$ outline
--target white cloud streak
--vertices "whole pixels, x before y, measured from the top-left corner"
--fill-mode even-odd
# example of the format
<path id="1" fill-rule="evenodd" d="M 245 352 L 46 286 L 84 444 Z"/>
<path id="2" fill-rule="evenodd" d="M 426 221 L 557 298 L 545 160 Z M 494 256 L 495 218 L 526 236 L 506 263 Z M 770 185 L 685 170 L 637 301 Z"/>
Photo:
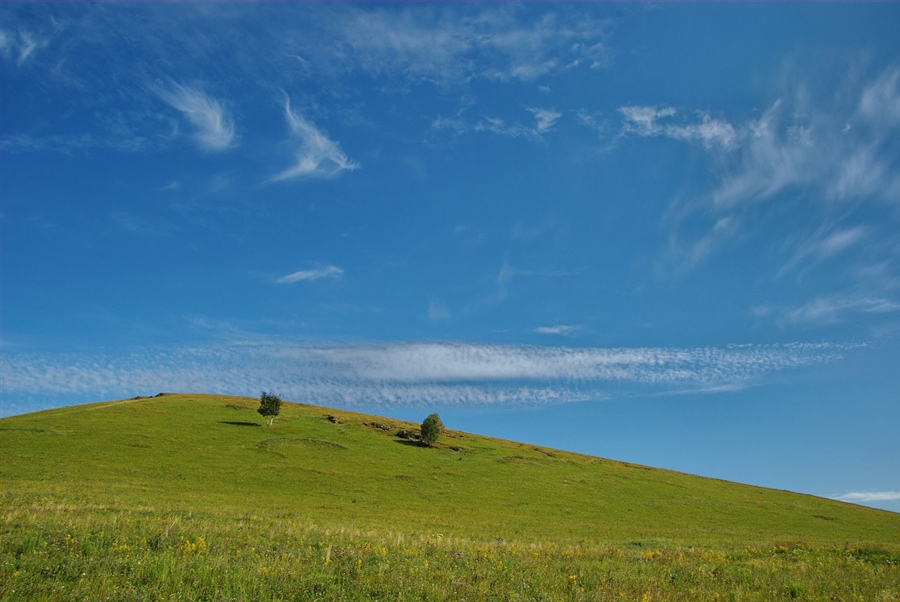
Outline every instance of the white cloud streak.
<path id="1" fill-rule="evenodd" d="M 10 60 L 15 62 L 17 67 L 21 67 L 27 63 L 33 56 L 38 51 L 48 46 L 50 42 L 50 38 L 43 38 L 27 31 L 19 31 L 17 35 L 6 30 L 0 30 L 0 55 L 5 59 Z"/>
<path id="2" fill-rule="evenodd" d="M 325 62 L 363 70 L 374 76 L 386 75 L 401 76 L 414 81 L 429 81 L 443 85 L 461 83 L 475 78 L 529 81 L 552 73 L 581 67 L 600 68 L 607 63 L 607 50 L 602 41 L 606 25 L 589 15 L 572 11 L 548 11 L 527 18 L 522 7 L 493 7 L 474 10 L 441 10 L 423 5 L 409 8 L 343 11 L 327 26 L 331 34 L 341 42 Z"/>
<path id="3" fill-rule="evenodd" d="M 167 103 L 182 113 L 195 128 L 195 139 L 202 149 L 212 151 L 219 151 L 227 149 L 233 144 L 235 137 L 234 125 L 231 117 L 219 101 L 207 95 L 199 89 L 174 84 L 171 89 L 159 91 L 160 97 Z"/>
<path id="4" fill-rule="evenodd" d="M 540 135 L 535 127 L 531 127 L 516 123 L 508 124 L 503 119 L 492 117 L 488 117 L 471 126 L 472 130 L 478 132 L 490 132 L 502 136 L 513 138 L 525 137 L 530 138 L 539 139 Z M 470 128 L 462 123 L 456 127 L 457 131 L 463 131 Z"/>
<path id="5" fill-rule="evenodd" d="M 895 127 L 900 125 L 900 67 L 893 67 L 883 73 L 862 92 L 857 109 L 857 117 L 875 127 Z"/>
<path id="6" fill-rule="evenodd" d="M 287 284 L 317 280 L 325 278 L 337 279 L 343 276 L 345 270 L 336 266 L 330 265 L 323 268 L 311 270 L 300 270 L 284 276 L 275 281 L 279 284 Z"/>
<path id="7" fill-rule="evenodd" d="M 670 226 L 668 249 L 658 263 L 665 274 L 693 269 L 722 250 L 757 237 L 770 237 L 768 244 L 788 255 L 772 272 L 777 279 L 792 274 L 799 280 L 814 268 L 838 283 L 847 281 L 846 290 L 815 296 L 798 306 L 775 305 L 751 309 L 758 316 L 773 316 L 780 325 L 830 325 L 865 316 L 898 311 L 895 290 L 898 262 L 897 209 L 900 205 L 900 155 L 895 151 L 900 137 L 900 66 L 893 65 L 857 87 L 855 96 L 847 90 L 829 99 L 791 91 L 757 116 L 732 123 L 702 111 L 688 112 L 667 105 L 632 105 L 619 107 L 621 122 L 619 137 L 666 138 L 696 145 L 708 154 L 714 183 L 706 190 L 674 200 L 667 216 Z M 894 275 L 864 274 L 871 265 L 889 266 Z M 778 202 L 778 222 L 771 221 Z M 592 121 L 583 117 L 582 121 L 590 127 Z"/>
<path id="8" fill-rule="evenodd" d="M 758 307 L 753 309 L 753 313 L 763 317 L 774 313 L 779 324 L 784 325 L 829 325 L 841 323 L 854 314 L 882 314 L 900 311 L 900 303 L 882 296 L 844 293 L 817 297 L 798 307 Z"/>
<path id="9" fill-rule="evenodd" d="M 900 201 L 900 171 L 890 140 L 900 126 L 900 67 L 893 67 L 886 70 L 860 93 L 858 104 L 847 122 L 835 112 L 796 110 L 783 100 L 776 101 L 761 117 L 736 125 L 699 111 L 700 121 L 670 122 L 680 113 L 675 107 L 625 106 L 618 109 L 623 118 L 622 134 L 649 137 L 661 136 L 700 143 L 707 149 L 716 153 L 722 164 L 731 166 L 711 195 L 714 206 L 720 210 L 738 205 L 765 200 L 793 187 L 807 187 L 819 190 L 825 198 L 840 201 L 861 197 L 873 197 L 892 202 Z"/>
<path id="10" fill-rule="evenodd" d="M 626 106 L 620 108 L 619 111 L 624 117 L 623 131 L 627 133 L 633 133 L 640 136 L 658 136 L 663 132 L 663 128 L 658 124 L 658 120 L 662 118 L 674 116 L 677 112 L 675 108 L 667 107 L 662 108 L 647 106 Z"/>
<path id="11" fill-rule="evenodd" d="M 527 110 L 533 113 L 537 122 L 535 128 L 537 134 L 543 134 L 551 130 L 556 122 L 562 115 L 561 113 L 550 109 L 532 108 L 527 108 Z"/>
<path id="12" fill-rule="evenodd" d="M 488 132 L 510 138 L 526 138 L 535 141 L 542 141 L 544 135 L 552 131 L 562 114 L 552 109 L 527 107 L 524 108 L 534 116 L 535 123 L 531 125 L 507 121 L 496 117 L 485 117 L 475 121 L 467 121 L 459 115 L 451 118 L 440 117 L 433 120 L 431 126 L 432 131 L 440 131 L 445 130 L 457 135 L 473 132 Z"/>
<path id="13" fill-rule="evenodd" d="M 583 329 L 583 327 L 578 325 L 557 325 L 555 326 L 543 326 L 534 328 L 534 332 L 540 334 L 544 334 L 566 336 L 573 336 Z"/>
<path id="14" fill-rule="evenodd" d="M 349 159 L 341 149 L 338 143 L 328 138 L 326 134 L 318 129 L 298 112 L 291 109 L 289 98 L 285 103 L 284 111 L 286 120 L 294 138 L 299 144 L 294 165 L 272 177 L 269 181 L 278 181 L 302 178 L 329 178 L 334 177 L 344 171 L 351 171 L 360 167 L 357 163 Z"/>
<path id="15" fill-rule="evenodd" d="M 292 400 L 323 405 L 355 406 L 370 405 L 412 406 L 558 403 L 603 398 L 627 393 L 693 390 L 733 390 L 765 379 L 772 373 L 839 359 L 849 348 L 826 344 L 753 345 L 716 348 L 584 348 L 456 343 L 423 343 L 330 347 L 313 347 L 258 340 L 180 349 L 141 350 L 127 356 L 6 355 L 0 369 L 7 403 L 16 397 L 59 395 L 90 397 L 94 400 L 164 391 L 193 391 L 255 395 L 262 389 L 278 391 Z"/>
<path id="16" fill-rule="evenodd" d="M 556 277 L 573 276 L 575 272 L 549 270 L 530 270 L 517 268 L 509 265 L 508 261 L 505 259 L 496 276 L 496 291 L 493 297 L 494 302 L 503 302 L 509 295 L 509 291 L 510 285 L 514 278 L 525 277 Z M 519 231 L 518 237 L 527 234 L 534 236 L 540 233 L 540 229 L 527 233 L 521 233 L 521 224 L 518 224 L 514 230 L 514 234 Z"/>
<path id="17" fill-rule="evenodd" d="M 844 494 L 832 496 L 827 496 L 832 499 L 854 503 L 863 503 L 863 504 L 876 502 L 895 501 L 900 500 L 900 492 L 892 491 L 887 492 L 849 492 Z"/>
<path id="18" fill-rule="evenodd" d="M 626 106 L 619 109 L 624 118 L 623 133 L 647 137 L 663 136 L 678 140 L 699 142 L 708 149 L 717 148 L 728 150 L 737 147 L 739 134 L 731 124 L 725 121 L 711 118 L 708 114 L 700 112 L 700 122 L 676 124 L 660 122 L 677 114 L 677 109 L 669 107 Z"/>
<path id="19" fill-rule="evenodd" d="M 723 210 L 737 205 L 766 200 L 788 189 L 818 185 L 831 174 L 825 173 L 836 168 L 834 152 L 815 140 L 815 132 L 810 126 L 801 124 L 784 126 L 784 103 L 776 102 L 760 119 L 747 123 L 743 129 L 743 141 L 737 158 L 737 170 L 725 175 L 711 197 L 714 205 Z"/>
<path id="20" fill-rule="evenodd" d="M 839 356 L 838 349 L 820 345 L 740 346 L 729 348 L 672 349 L 668 348 L 584 348 L 436 343 L 422 343 L 376 347 L 352 347 L 317 350 L 317 354 L 333 365 L 343 367 L 353 374 L 369 379 L 408 382 L 435 382 L 529 380 L 604 382 L 630 382 L 648 384 L 673 384 L 681 382 L 715 382 L 742 379 L 756 373 L 809 364 Z"/>
<path id="21" fill-rule="evenodd" d="M 866 228 L 858 226 L 847 228 L 841 228 L 831 231 L 821 230 L 811 237 L 800 244 L 792 257 L 780 270 L 779 277 L 803 265 L 814 264 L 824 261 L 847 250 L 861 242 L 866 238 Z"/>
<path id="22" fill-rule="evenodd" d="M 670 253 L 679 263 L 682 268 L 692 268 L 702 262 L 739 234 L 739 223 L 733 216 L 724 216 L 718 218 L 712 228 L 707 231 L 701 238 L 687 245 L 680 243 L 674 234 L 670 237 Z"/>

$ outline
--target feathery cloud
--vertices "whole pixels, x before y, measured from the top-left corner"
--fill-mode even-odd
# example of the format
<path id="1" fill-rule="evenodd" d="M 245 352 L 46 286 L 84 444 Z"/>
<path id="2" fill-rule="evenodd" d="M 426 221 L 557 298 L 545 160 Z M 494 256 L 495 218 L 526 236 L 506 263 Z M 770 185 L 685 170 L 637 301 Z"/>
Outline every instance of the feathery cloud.
<path id="1" fill-rule="evenodd" d="M 27 63 L 33 56 L 38 51 L 48 46 L 50 42 L 50 38 L 43 38 L 27 31 L 19 31 L 17 35 L 5 30 L 0 30 L 0 55 L 5 59 L 15 61 L 17 67 L 21 67 Z"/>
<path id="2" fill-rule="evenodd" d="M 778 101 L 759 119 L 750 121 L 740 128 L 740 142 L 732 172 L 726 173 L 711 197 L 715 204 L 722 207 L 767 200 L 782 192 L 796 188 L 819 190 L 826 199 L 837 201 L 864 198 L 893 202 L 900 201 L 900 166 L 889 141 L 900 133 L 900 121 L 894 117 L 895 105 L 900 103 L 900 91 L 896 90 L 898 77 L 883 75 L 863 93 L 854 117 L 850 122 L 860 126 L 849 128 L 836 112 L 818 111 L 803 120 L 796 118 L 792 109 L 783 101 Z"/>
<path id="3" fill-rule="evenodd" d="M 714 178 L 708 190 L 673 202 L 668 217 L 670 225 L 669 247 L 658 265 L 677 271 L 692 269 L 717 252 L 763 232 L 758 226 L 774 199 L 803 206 L 785 216 L 780 228 L 813 234 L 788 236 L 781 247 L 792 255 L 775 271 L 778 276 L 846 256 L 847 271 L 862 263 L 888 263 L 896 267 L 897 229 L 885 228 L 884 219 L 896 221 L 897 212 L 885 214 L 884 208 L 900 204 L 900 158 L 894 150 L 900 137 L 900 66 L 892 66 L 857 88 L 857 96 L 843 94 L 840 101 L 788 95 L 775 101 L 759 116 L 733 123 L 696 110 L 691 118 L 672 106 L 620 106 L 621 124 L 619 137 L 663 137 L 697 145 L 707 152 Z M 757 315 L 776 315 L 782 324 L 833 324 L 855 314 L 891 311 L 895 304 L 878 294 L 860 294 L 858 290 L 884 291 L 887 286 L 883 281 L 857 285 L 855 291 L 814 299 L 804 306 L 793 308 L 755 308 Z M 698 219 L 707 222 L 705 228 L 696 229 Z M 582 123 L 591 126 L 591 120 L 581 116 Z"/>
<path id="4" fill-rule="evenodd" d="M 793 256 L 779 271 L 779 277 L 803 265 L 815 264 L 824 261 L 849 249 L 864 240 L 867 232 L 866 228 L 859 226 L 848 228 L 841 228 L 830 231 L 823 229 L 802 242 L 797 248 Z"/>
<path id="5" fill-rule="evenodd" d="M 844 293 L 817 297 L 799 307 L 789 308 L 762 308 L 755 310 L 758 315 L 776 314 L 778 322 L 783 325 L 804 324 L 815 324 L 824 325 L 840 323 L 852 314 L 879 314 L 900 311 L 900 303 L 882 296 L 878 296 Z"/>
<path id="6" fill-rule="evenodd" d="M 207 95 L 199 89 L 174 84 L 170 89 L 160 90 L 159 95 L 167 103 L 182 113 L 191 123 L 195 129 L 195 137 L 199 145 L 205 150 L 218 151 L 226 149 L 232 145 L 235 137 L 233 120 L 219 101 Z"/>
<path id="7" fill-rule="evenodd" d="M 554 326 L 543 326 L 534 328 L 534 332 L 540 334 L 545 334 L 565 336 L 573 336 L 580 331 L 583 330 L 583 326 L 577 325 L 558 325 Z"/>
<path id="8" fill-rule="evenodd" d="M 429 6 L 411 7 L 344 11 L 327 26 L 331 34 L 340 41 L 340 56 L 345 66 L 361 69 L 373 75 L 401 76 L 411 80 L 428 81 L 444 85 L 465 82 L 473 78 L 530 81 L 548 74 L 584 66 L 595 69 L 607 63 L 607 50 L 602 41 L 607 25 L 589 15 L 571 10 L 541 12 L 530 15 L 520 7 L 493 7 L 464 11 L 437 10 Z"/>
<path id="9" fill-rule="evenodd" d="M 676 114 L 676 109 L 669 107 L 631 106 L 619 107 L 619 111 L 625 119 L 623 126 L 623 131 L 627 133 L 633 133 L 640 136 L 656 136 L 661 134 L 663 129 L 658 123 L 659 119 L 672 116 Z"/>
<path id="10" fill-rule="evenodd" d="M 512 138 L 517 138 L 521 137 L 539 139 L 540 136 L 536 128 L 516 123 L 508 123 L 501 118 L 487 117 L 470 127 L 461 122 L 456 122 L 456 127 L 457 133 L 469 129 L 478 132 L 488 132 Z"/>
<path id="11" fill-rule="evenodd" d="M 607 134 L 610 128 L 609 122 L 599 114 L 592 113 L 584 109 L 579 109 L 576 114 L 578 121 L 583 125 L 594 131 L 598 136 L 605 137 Z"/>
<path id="12" fill-rule="evenodd" d="M 452 118 L 438 117 L 431 122 L 431 130 L 436 132 L 444 130 L 449 131 L 456 135 L 472 132 L 488 132 L 511 138 L 525 138 L 537 141 L 543 140 L 543 135 L 551 131 L 553 127 L 562 114 L 554 110 L 529 107 L 524 108 L 534 116 L 535 123 L 530 125 L 514 122 L 508 122 L 504 119 L 493 117 L 485 117 L 475 121 L 468 121 L 461 117 L 461 113 Z"/>
<path id="13" fill-rule="evenodd" d="M 624 119 L 623 132 L 645 137 L 664 136 L 678 140 L 699 142 L 708 149 L 717 147 L 728 150 L 737 146 L 739 134 L 731 124 L 723 120 L 711 118 L 708 114 L 700 112 L 700 122 L 674 123 L 660 123 L 661 120 L 675 116 L 679 112 L 671 107 L 626 106 L 618 108 Z"/>
<path id="14" fill-rule="evenodd" d="M 510 284 L 514 278 L 523 277 L 566 277 L 575 275 L 578 271 L 567 271 L 544 269 L 522 269 L 511 266 L 505 258 L 495 278 L 496 286 L 496 291 L 493 297 L 494 301 L 498 302 L 502 302 L 508 297 Z M 519 238 L 532 238 L 541 232 L 541 228 L 527 228 L 517 223 L 513 230 L 514 237 Z"/>
<path id="15" fill-rule="evenodd" d="M 729 241 L 734 239 L 740 232 L 740 223 L 735 217 L 728 215 L 716 219 L 715 224 L 697 240 L 686 244 L 681 242 L 674 232 L 670 235 L 669 244 L 670 259 L 674 259 L 679 269 L 691 269 L 704 261 L 710 256 L 716 252 Z"/>
<path id="16" fill-rule="evenodd" d="M 338 266 L 329 265 L 323 268 L 311 270 L 300 270 L 284 276 L 275 281 L 279 284 L 287 284 L 308 281 L 312 281 L 327 278 L 337 279 L 343 276 L 344 270 Z"/>
<path id="17" fill-rule="evenodd" d="M 856 116 L 873 127 L 895 127 L 900 125 L 900 66 L 895 66 L 884 71 L 876 80 L 866 87 L 860 96 Z"/>
<path id="18" fill-rule="evenodd" d="M 269 181 L 278 181 L 308 177 L 334 177 L 343 171 L 347 170 L 351 171 L 357 169 L 359 165 L 347 157 L 341 149 L 338 143 L 330 139 L 297 111 L 292 110 L 289 99 L 286 99 L 284 108 L 286 120 L 294 137 L 300 143 L 296 155 L 296 161 L 294 165 L 272 177 Z"/>
<path id="19" fill-rule="evenodd" d="M 538 135 L 545 133 L 551 130 L 556 122 L 563 114 L 550 109 L 530 108 L 526 109 L 532 113 L 533 113 L 537 122 L 535 128 L 535 130 Z"/>
<path id="20" fill-rule="evenodd" d="M 897 135 L 900 124 L 900 67 L 893 67 L 886 70 L 860 93 L 859 100 L 848 121 L 835 110 L 796 111 L 783 99 L 778 99 L 761 117 L 736 125 L 701 112 L 699 122 L 671 123 L 679 111 L 673 107 L 627 106 L 618 108 L 623 118 L 622 134 L 646 137 L 663 136 L 679 140 L 700 142 L 706 149 L 727 160 L 720 163 L 730 166 L 710 196 L 715 207 L 721 210 L 740 204 L 768 199 L 792 187 L 806 187 L 820 190 L 828 199 L 843 200 L 861 196 L 870 196 L 895 201 L 900 200 L 900 168 L 888 140 Z"/>

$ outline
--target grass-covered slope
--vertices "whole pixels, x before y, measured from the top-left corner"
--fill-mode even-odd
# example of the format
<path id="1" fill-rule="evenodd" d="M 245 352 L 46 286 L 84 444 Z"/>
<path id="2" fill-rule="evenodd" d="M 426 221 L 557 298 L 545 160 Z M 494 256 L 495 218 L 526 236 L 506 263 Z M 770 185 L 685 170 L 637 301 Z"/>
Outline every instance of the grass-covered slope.
<path id="1" fill-rule="evenodd" d="M 204 395 L 166 395 L 158 397 L 57 409 L 0 420 L 0 478 L 4 498 L 42 500 L 125 509 L 172 510 L 239 516 L 248 513 L 297 518 L 323 525 L 492 540 L 545 541 L 621 544 L 650 540 L 678 545 L 734 546 L 794 543 L 866 546 L 900 542 L 900 515 L 804 495 L 747 486 L 447 430 L 433 449 L 395 437 L 399 429 L 416 429 L 418 425 L 372 416 L 285 402 L 273 428 L 266 428 L 253 399 Z"/>

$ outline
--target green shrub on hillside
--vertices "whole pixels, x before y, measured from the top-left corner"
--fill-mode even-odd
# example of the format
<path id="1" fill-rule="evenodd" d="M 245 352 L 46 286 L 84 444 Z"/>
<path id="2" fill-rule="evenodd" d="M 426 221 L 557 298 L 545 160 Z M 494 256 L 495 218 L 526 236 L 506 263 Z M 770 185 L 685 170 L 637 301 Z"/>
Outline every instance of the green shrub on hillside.
<path id="1" fill-rule="evenodd" d="M 261 395 L 261 403 L 258 409 L 258 413 L 265 417 L 266 421 L 266 426 L 270 427 L 274 421 L 274 419 L 280 412 L 282 400 L 277 395 L 263 391 Z"/>
<path id="2" fill-rule="evenodd" d="M 421 430 L 422 440 L 426 445 L 431 446 L 435 443 L 442 432 L 444 427 L 437 413 L 434 413 L 425 418 L 421 426 Z"/>

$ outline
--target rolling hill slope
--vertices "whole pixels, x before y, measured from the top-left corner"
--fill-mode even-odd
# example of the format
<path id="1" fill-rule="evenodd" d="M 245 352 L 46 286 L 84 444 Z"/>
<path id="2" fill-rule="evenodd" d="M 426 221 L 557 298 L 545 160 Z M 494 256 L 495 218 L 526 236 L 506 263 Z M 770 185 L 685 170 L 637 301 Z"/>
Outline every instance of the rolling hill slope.
<path id="1" fill-rule="evenodd" d="M 163 396 L 56 409 L 0 420 L 1 478 L 7 505 L 11 499 L 118 508 L 178 511 L 230 516 L 252 514 L 301 518 L 321 525 L 413 533 L 427 533 L 478 540 L 515 540 L 622 544 L 644 542 L 712 546 L 771 545 L 787 542 L 829 546 L 894 544 L 900 540 L 900 515 L 814 497 L 748 486 L 447 430 L 435 448 L 426 448 L 395 436 L 400 429 L 416 429 L 418 425 L 350 412 L 287 403 L 271 429 L 255 411 L 258 400 L 225 396 L 168 394 Z"/>

